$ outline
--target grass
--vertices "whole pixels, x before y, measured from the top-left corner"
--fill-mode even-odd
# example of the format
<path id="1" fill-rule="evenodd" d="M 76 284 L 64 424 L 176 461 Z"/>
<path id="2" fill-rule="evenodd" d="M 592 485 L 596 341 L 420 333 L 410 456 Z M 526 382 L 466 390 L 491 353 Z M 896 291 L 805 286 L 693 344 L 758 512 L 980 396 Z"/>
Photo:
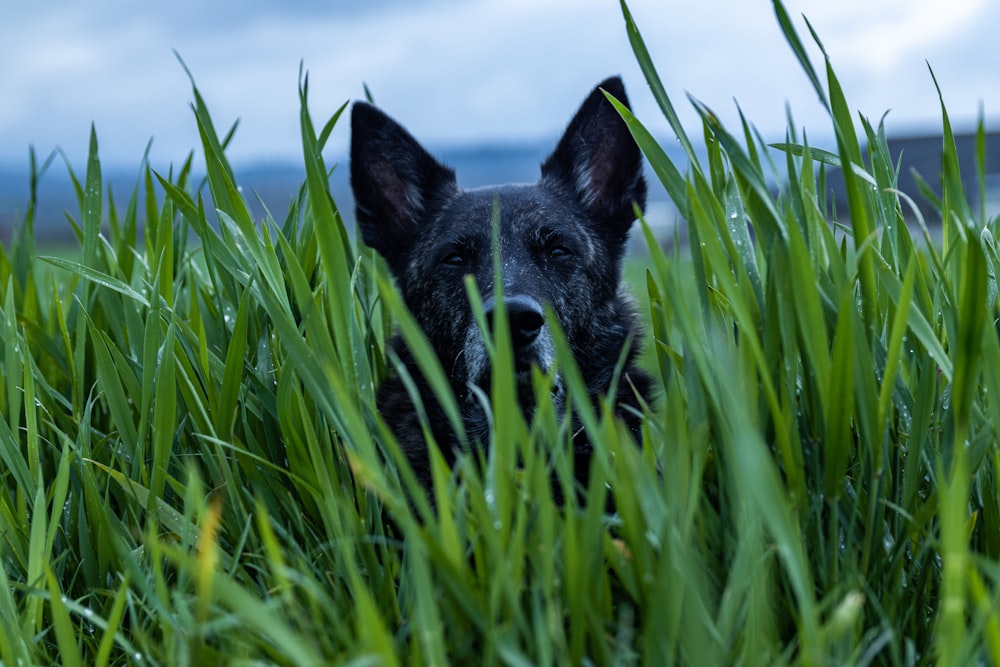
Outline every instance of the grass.
<path id="1" fill-rule="evenodd" d="M 816 71 L 779 1 L 774 10 L 790 46 L 829 112 L 837 147 L 820 151 L 790 126 L 777 161 L 748 121 L 731 131 L 697 100 L 708 157 L 699 161 L 623 2 L 626 29 L 653 93 L 690 158 L 682 173 L 632 114 L 621 110 L 657 175 L 687 221 L 691 251 L 665 253 L 651 240 L 644 279 L 652 344 L 648 359 L 664 387 L 636 448 L 605 407 L 588 406 L 565 344 L 559 344 L 559 365 L 597 451 L 585 503 L 555 504 L 549 479 L 573 485 L 566 426 L 547 399 L 550 378 L 538 376 L 539 414 L 527 424 L 513 405 L 509 354 L 498 328 L 490 453 L 462 455 L 452 472 L 437 455 L 432 513 L 374 405 L 375 389 L 396 364 L 385 343 L 398 327 L 446 398 L 447 383 L 376 257 L 351 239 L 328 192 L 322 150 L 343 108 L 317 130 L 307 106 L 307 78 L 300 79 L 304 182 L 285 210 L 252 220 L 224 154 L 233 132 L 219 135 L 196 87 L 193 106 L 205 153 L 205 182 L 194 183 L 192 158 L 164 175 L 144 164 L 124 211 L 105 198 L 96 135 L 84 175 L 72 175 L 80 206 L 72 222 L 79 241 L 77 259 L 35 257 L 32 205 L 0 260 L 0 661 L 4 664 L 513 664 L 964 664 L 1000 662 L 999 369 L 996 220 L 980 218 L 962 190 L 952 131 L 942 102 L 943 155 L 940 188 L 931 188 L 942 239 L 934 243 L 902 224 L 911 204 L 895 189 L 899 159 L 887 150 L 884 125 L 854 117 L 828 60 Z M 842 169 L 848 195 L 849 223 L 838 222 L 825 183 L 831 169 Z M 605 494 L 612 494 L 618 513 L 605 516 Z M 985 133 L 979 124 L 980 181 Z"/>

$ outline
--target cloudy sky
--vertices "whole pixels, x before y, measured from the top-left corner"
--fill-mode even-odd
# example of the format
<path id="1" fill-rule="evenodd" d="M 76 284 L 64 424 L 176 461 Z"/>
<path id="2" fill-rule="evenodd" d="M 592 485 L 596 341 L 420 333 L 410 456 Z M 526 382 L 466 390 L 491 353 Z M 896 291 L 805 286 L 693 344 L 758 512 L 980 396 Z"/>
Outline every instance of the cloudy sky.
<path id="1" fill-rule="evenodd" d="M 237 164 L 265 160 L 299 160 L 297 77 L 301 61 L 310 74 L 310 107 L 318 124 L 368 85 L 378 103 L 428 145 L 442 147 L 472 142 L 531 142 L 556 137 L 586 93 L 608 74 L 622 73 L 639 117 L 664 137 L 667 132 L 632 56 L 617 0 L 312 0 L 296 2 L 174 0 L 169 3 L 50 0 L 43 2 L 5 2 L 0 10 L 0 163 L 26 163 L 29 143 L 43 155 L 59 145 L 76 161 L 85 159 L 90 122 L 96 123 L 104 163 L 137 166 L 151 137 L 153 163 L 178 162 L 197 144 L 189 83 L 173 52 L 177 51 L 189 66 L 218 126 L 242 122 L 230 155 Z M 811 20 L 829 52 L 852 106 L 875 120 L 889 109 L 888 128 L 898 134 L 937 129 L 941 114 L 926 62 L 935 69 L 955 125 L 971 128 L 982 103 L 991 129 L 1000 126 L 1000 3 L 995 0 L 785 0 L 806 41 L 803 13 Z M 770 0 L 632 0 L 630 6 L 671 96 L 692 128 L 697 127 L 684 93 L 695 95 L 730 123 L 735 116 L 734 98 L 766 137 L 781 138 L 785 125 L 785 103 L 815 138 L 823 135 L 828 125 L 805 78 L 779 32 Z M 333 153 L 343 152 L 349 138 L 345 122 L 331 139 Z"/>

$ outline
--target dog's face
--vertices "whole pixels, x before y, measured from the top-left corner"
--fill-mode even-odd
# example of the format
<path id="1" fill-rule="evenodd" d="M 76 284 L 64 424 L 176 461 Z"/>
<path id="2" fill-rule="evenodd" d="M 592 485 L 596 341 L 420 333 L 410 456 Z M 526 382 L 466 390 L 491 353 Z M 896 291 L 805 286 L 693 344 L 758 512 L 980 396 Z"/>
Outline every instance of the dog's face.
<path id="1" fill-rule="evenodd" d="M 550 306 L 574 351 L 592 350 L 593 328 L 607 309 L 616 308 L 624 243 L 634 217 L 633 205 L 644 206 L 645 186 L 641 173 L 641 156 L 623 121 L 598 88 L 583 103 L 552 155 L 542 164 L 540 181 L 532 185 L 510 185 L 468 190 L 459 189 L 453 172 L 435 161 L 404 129 L 370 104 L 357 103 L 352 112 L 351 178 L 357 206 L 357 217 L 364 240 L 386 258 L 409 308 L 420 323 L 460 395 L 471 384 L 488 386 L 489 361 L 466 294 L 465 276 L 474 276 L 488 319 L 496 309 L 501 291 L 509 320 L 516 370 L 524 382 L 532 364 L 547 370 L 553 361 L 554 348 L 543 305 Z M 499 224 L 497 243 L 503 284 L 501 290 L 494 284 L 493 225 L 495 216 Z M 621 80 L 614 77 L 600 86 L 627 105 Z"/>

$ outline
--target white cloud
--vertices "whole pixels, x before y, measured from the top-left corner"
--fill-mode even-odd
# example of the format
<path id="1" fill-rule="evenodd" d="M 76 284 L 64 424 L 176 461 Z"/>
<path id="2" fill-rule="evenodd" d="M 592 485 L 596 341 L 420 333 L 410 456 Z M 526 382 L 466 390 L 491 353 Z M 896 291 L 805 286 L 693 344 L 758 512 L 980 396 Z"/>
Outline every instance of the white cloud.
<path id="1" fill-rule="evenodd" d="M 955 0 L 945 3 L 935 0 L 880 0 L 860 6 L 853 3 L 823 3 L 805 10 L 818 29 L 830 31 L 830 52 L 835 61 L 844 65 L 868 70 L 875 75 L 891 75 L 895 69 L 914 57 L 921 57 L 929 50 L 943 44 L 961 43 L 962 37 L 976 21 L 985 18 L 989 10 L 988 0 Z"/>
<path id="2" fill-rule="evenodd" d="M 631 53 L 618 4 L 612 0 L 506 0 L 383 2 L 345 13 L 324 2 L 287 12 L 278 5 L 205 5 L 194 0 L 179 0 L 168 7 L 111 3 L 29 3 L 0 13 L 0 161 L 22 161 L 29 141 L 44 152 L 59 144 L 76 158 L 85 156 L 89 122 L 96 121 L 105 160 L 136 164 L 150 135 L 155 137 L 154 158 L 177 162 L 197 143 L 189 85 L 171 50 L 176 48 L 189 65 L 221 131 L 239 116 L 242 125 L 231 155 L 238 161 L 272 157 L 295 160 L 299 151 L 297 77 L 300 60 L 309 71 L 311 108 L 318 124 L 350 97 L 359 97 L 366 81 L 380 103 L 425 142 L 438 145 L 481 139 L 523 141 L 556 135 L 589 89 L 610 73 L 623 73 L 638 116 L 662 134 L 667 131 Z M 933 122 L 939 114 L 924 58 L 934 63 L 955 119 L 973 117 L 982 98 L 988 110 L 1000 107 L 995 63 L 1000 61 L 1000 42 L 987 27 L 1000 25 L 1000 5 L 984 0 L 842 0 L 837 3 L 788 0 L 789 14 L 806 13 L 823 39 L 852 104 L 875 119 L 891 106 L 891 121 L 902 126 Z M 784 130 L 786 100 L 800 123 L 825 129 L 824 115 L 782 37 L 767 0 L 703 0 L 698 3 L 665 3 L 660 0 L 634 0 L 630 5 L 660 73 L 682 117 L 694 127 L 697 119 L 683 95 L 687 90 L 708 104 L 728 123 L 736 122 L 734 97 L 752 121 L 771 136 Z M 345 147 L 347 123 L 335 133 L 334 147 Z M 803 25 L 799 36 L 811 43 Z"/>

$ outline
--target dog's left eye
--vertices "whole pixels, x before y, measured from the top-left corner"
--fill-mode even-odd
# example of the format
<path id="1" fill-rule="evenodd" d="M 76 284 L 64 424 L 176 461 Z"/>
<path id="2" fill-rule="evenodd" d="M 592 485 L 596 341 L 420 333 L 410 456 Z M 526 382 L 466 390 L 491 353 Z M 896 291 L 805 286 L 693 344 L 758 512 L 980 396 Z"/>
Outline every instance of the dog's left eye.
<path id="1" fill-rule="evenodd" d="M 556 259 L 566 257 L 572 254 L 570 250 L 564 246 L 555 245 L 547 249 L 547 255 L 549 258 Z"/>

